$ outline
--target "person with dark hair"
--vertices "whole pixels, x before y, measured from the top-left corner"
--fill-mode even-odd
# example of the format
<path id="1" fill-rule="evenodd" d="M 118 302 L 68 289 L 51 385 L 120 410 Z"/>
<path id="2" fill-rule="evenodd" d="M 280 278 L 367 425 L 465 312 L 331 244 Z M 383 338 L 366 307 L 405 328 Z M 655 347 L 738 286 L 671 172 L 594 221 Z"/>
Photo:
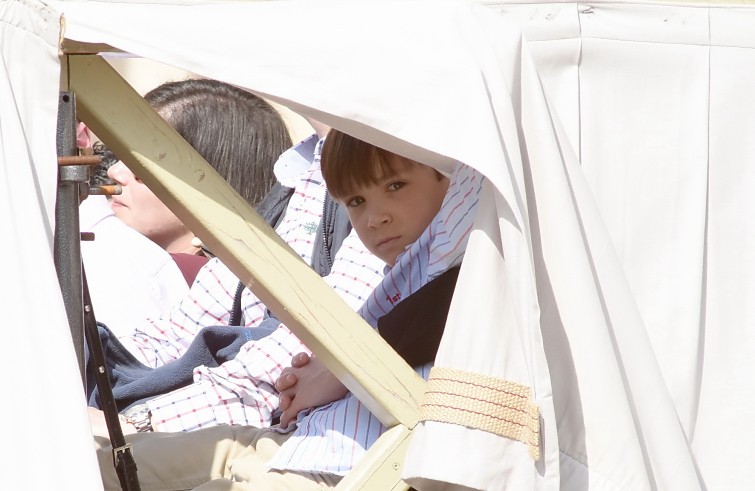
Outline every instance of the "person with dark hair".
<path id="1" fill-rule="evenodd" d="M 292 145 L 288 130 L 280 114 L 267 102 L 256 95 L 220 81 L 204 79 L 190 79 L 181 81 L 164 83 L 146 94 L 144 99 L 252 206 L 256 206 L 275 183 L 273 166 L 278 157 Z M 122 194 L 112 198 L 111 205 L 116 216 L 170 253 L 202 254 L 201 244 L 194 235 L 121 161 L 108 168 L 108 175 L 122 187 Z"/>
<path id="2" fill-rule="evenodd" d="M 335 199 L 346 208 L 354 229 L 367 249 L 386 263 L 385 276 L 358 311 L 371 326 L 381 328 L 381 321 L 389 317 L 395 306 L 419 296 L 445 300 L 445 305 L 434 305 L 444 315 L 427 317 L 443 328 L 455 276 L 451 275 L 441 297 L 436 289 L 424 295 L 422 290 L 440 280 L 461 264 L 472 227 L 482 181 L 478 172 L 459 163 L 449 178 L 420 163 L 372 146 L 332 129 L 325 141 L 322 156 L 322 175 L 338 181 Z M 299 413 L 294 430 L 285 434 L 290 428 L 257 428 L 249 426 L 220 425 L 185 433 L 135 435 L 130 441 L 139 469 L 139 480 L 151 489 L 199 488 L 204 489 L 286 489 L 295 490 L 328 488 L 336 485 L 386 429 L 351 393 L 342 398 L 317 401 L 311 411 Z M 106 442 L 98 439 L 100 465 L 105 489 L 117 489 L 118 481 L 112 466 L 112 450 Z M 267 349 L 291 334 L 282 324 L 274 333 L 258 342 L 247 343 L 258 353 L 259 364 L 269 366 Z M 391 319 L 384 327 L 393 331 L 392 323 L 422 328 L 425 323 L 402 309 L 402 319 Z M 435 354 L 426 353 L 413 360 L 422 365 L 414 368 L 426 379 Z"/>
<path id="3" fill-rule="evenodd" d="M 165 83 L 148 92 L 144 97 L 147 102 L 254 208 L 261 201 L 275 182 L 273 166 L 280 155 L 292 145 L 288 130 L 278 111 L 269 103 L 257 95 L 223 82 L 209 79 L 190 79 L 182 81 Z"/>
<path id="4" fill-rule="evenodd" d="M 89 196 L 80 205 L 81 231 L 95 232 L 95 241 L 82 242 L 82 254 L 87 272 L 90 292 L 98 318 L 118 336 L 128 335 L 147 318 L 160 316 L 185 297 L 199 270 L 208 260 L 198 238 L 106 147 L 99 142 L 92 146 L 103 162 L 95 168 L 90 184 L 120 184 L 123 193 L 112 197 L 109 206 L 104 196 Z M 273 171 L 274 162 L 291 144 L 288 130 L 280 114 L 268 103 L 257 95 L 216 80 L 191 79 L 165 83 L 147 93 L 145 99 L 252 206 L 256 206 L 276 181 Z"/>
<path id="5" fill-rule="evenodd" d="M 360 237 L 370 249 L 391 267 L 406 248 L 406 237 L 418 237 L 438 211 L 448 185 L 448 178 L 433 168 L 402 157 L 332 129 L 324 146 L 322 171 L 331 195 L 346 207 L 352 225 L 361 232 Z M 303 410 L 328 403 L 347 395 L 347 388 L 314 357 L 303 351 L 292 358 L 292 368 L 287 368 L 275 384 L 280 393 L 281 426 L 286 427 Z M 408 333 L 404 331 L 394 340 L 386 327 L 380 329 L 381 334 L 413 367 L 432 361 L 443 330 L 433 332 L 432 342 L 429 337 L 430 326 L 425 326 L 422 332 Z M 407 334 L 416 336 L 412 342 L 406 342 Z M 391 304 L 400 302 L 400 297 L 389 300 Z M 438 305 L 436 310 L 442 310 L 442 305 Z M 433 288 L 438 289 L 437 281 Z"/>

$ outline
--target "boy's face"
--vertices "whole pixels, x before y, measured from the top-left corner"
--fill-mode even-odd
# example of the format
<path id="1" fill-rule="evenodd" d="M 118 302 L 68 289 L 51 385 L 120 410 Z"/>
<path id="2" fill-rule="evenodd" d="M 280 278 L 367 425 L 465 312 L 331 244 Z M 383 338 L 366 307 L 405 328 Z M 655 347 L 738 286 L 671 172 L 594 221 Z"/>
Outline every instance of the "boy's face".
<path id="1" fill-rule="evenodd" d="M 391 266 L 395 264 L 396 258 L 408 246 L 418 239 L 439 211 L 449 185 L 449 179 L 439 174 L 432 168 L 401 157 L 395 156 L 394 168 L 397 172 L 377 178 L 377 183 L 357 188 L 342 200 L 347 209 L 351 223 L 360 238 L 370 252 Z"/>

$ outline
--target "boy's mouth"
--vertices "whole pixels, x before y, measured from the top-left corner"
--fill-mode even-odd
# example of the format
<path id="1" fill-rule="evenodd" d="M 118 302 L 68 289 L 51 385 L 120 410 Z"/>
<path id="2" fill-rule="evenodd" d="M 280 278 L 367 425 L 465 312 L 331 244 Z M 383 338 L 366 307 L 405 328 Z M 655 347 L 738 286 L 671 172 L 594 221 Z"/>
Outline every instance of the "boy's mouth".
<path id="1" fill-rule="evenodd" d="M 377 248 L 382 247 L 388 244 L 398 240 L 401 236 L 390 236 L 392 237 L 388 237 L 380 239 L 377 244 Z"/>

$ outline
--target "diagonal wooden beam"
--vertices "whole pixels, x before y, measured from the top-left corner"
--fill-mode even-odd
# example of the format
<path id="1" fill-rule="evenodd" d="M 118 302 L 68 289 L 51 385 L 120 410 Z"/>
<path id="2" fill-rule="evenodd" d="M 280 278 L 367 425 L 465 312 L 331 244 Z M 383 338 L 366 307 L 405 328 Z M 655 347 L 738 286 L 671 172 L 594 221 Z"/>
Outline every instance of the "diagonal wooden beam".
<path id="1" fill-rule="evenodd" d="M 417 422 L 418 402 L 424 388 L 424 381 L 354 312 L 324 282 L 309 266 L 305 264 L 221 177 L 103 60 L 95 55 L 68 55 L 69 89 L 76 93 L 79 116 L 163 201 L 301 340 L 321 358 L 325 364 L 386 426 L 402 425 L 412 429 Z"/>
<path id="2" fill-rule="evenodd" d="M 123 53 L 123 51 L 112 47 L 112 46 L 102 43 L 91 43 L 75 41 L 68 39 L 63 39 L 60 46 L 62 54 L 95 54 L 107 52 L 118 53 Z"/>

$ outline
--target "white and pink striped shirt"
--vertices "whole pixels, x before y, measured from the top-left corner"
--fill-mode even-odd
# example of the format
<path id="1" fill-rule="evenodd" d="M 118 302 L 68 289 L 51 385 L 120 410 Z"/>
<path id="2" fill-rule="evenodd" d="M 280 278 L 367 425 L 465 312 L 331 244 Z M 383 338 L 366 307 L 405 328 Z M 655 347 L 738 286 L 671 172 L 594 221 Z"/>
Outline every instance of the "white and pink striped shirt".
<path id="1" fill-rule="evenodd" d="M 197 367 L 194 371 L 194 383 L 149 401 L 153 426 L 158 431 L 188 431 L 219 424 L 269 426 L 274 413 L 278 408 L 278 395 L 273 385 L 283 368 L 290 366 L 292 355 L 308 349 L 282 324 L 276 331 L 264 338 L 246 343 L 235 358 L 218 367 Z M 131 337 L 120 339 L 140 360 L 150 366 L 159 366 L 180 357 L 202 327 L 228 324 L 238 280 L 219 260 L 213 259 L 199 272 L 188 296 L 167 316 L 151 320 Z M 285 167 L 292 178 L 284 179 L 278 176 L 282 184 L 295 188 L 284 219 L 276 231 L 306 262 L 310 263 L 326 190 L 320 171 L 318 139 L 311 137 L 282 155 L 275 168 Z M 354 310 L 358 309 L 382 279 L 384 263 L 368 252 L 353 231 L 344 241 L 337 253 L 330 274 L 324 279 Z M 248 290 L 244 291 L 242 302 L 245 326 L 257 326 L 264 317 L 266 307 Z"/>
<path id="2" fill-rule="evenodd" d="M 387 271 L 385 277 L 358 312 L 374 328 L 379 318 L 391 310 L 393 306 L 448 269 L 461 263 L 472 228 L 482 182 L 481 175 L 468 166 L 458 164 L 452 174 L 449 189 L 439 212 L 420 238 L 399 256 L 394 267 Z M 385 430 L 381 423 L 352 394 L 347 397 L 299 416 L 296 429 L 268 465 L 274 469 L 345 475 Z M 431 364 L 416 369 L 427 380 Z"/>

